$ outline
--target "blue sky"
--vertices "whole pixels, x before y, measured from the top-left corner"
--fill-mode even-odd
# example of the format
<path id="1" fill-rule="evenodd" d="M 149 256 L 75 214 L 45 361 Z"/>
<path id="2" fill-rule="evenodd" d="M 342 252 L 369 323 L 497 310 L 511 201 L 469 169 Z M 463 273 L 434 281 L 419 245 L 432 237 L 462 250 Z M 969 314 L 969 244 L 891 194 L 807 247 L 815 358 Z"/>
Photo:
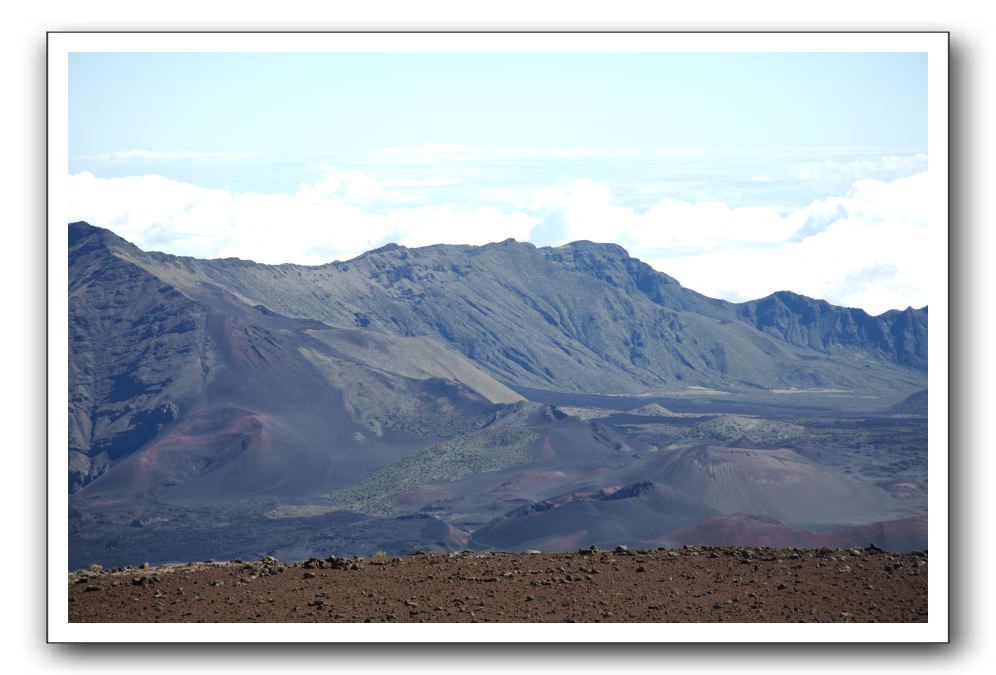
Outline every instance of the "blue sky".
<path id="1" fill-rule="evenodd" d="M 234 255 L 269 262 L 319 262 L 351 256 L 382 243 L 478 243 L 510 236 L 552 246 L 573 238 L 612 239 L 695 289 L 736 300 L 787 288 L 874 310 L 925 303 L 923 284 L 910 276 L 916 253 L 875 252 L 862 258 L 857 269 L 809 271 L 776 264 L 784 276 L 753 280 L 700 272 L 703 263 L 743 269 L 778 252 L 799 259 L 799 244 L 827 245 L 835 225 L 872 242 L 852 221 L 863 218 L 870 228 L 895 220 L 869 199 L 904 201 L 893 192 L 917 189 L 915 178 L 927 170 L 926 63 L 925 54 L 797 53 L 722 54 L 640 53 L 481 53 L 177 54 L 84 53 L 70 55 L 70 214 L 113 229 L 144 247 L 200 256 Z"/>

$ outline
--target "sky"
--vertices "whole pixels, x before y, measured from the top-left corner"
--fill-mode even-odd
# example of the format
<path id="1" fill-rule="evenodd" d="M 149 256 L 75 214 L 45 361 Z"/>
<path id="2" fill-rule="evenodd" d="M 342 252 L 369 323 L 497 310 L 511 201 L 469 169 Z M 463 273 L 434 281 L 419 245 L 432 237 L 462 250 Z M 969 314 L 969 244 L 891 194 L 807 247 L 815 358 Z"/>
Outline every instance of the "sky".
<path id="1" fill-rule="evenodd" d="M 109 228 L 142 248 L 186 255 L 314 264 L 347 259 L 391 241 L 412 247 L 438 243 L 481 244 L 510 238 L 554 246 L 579 239 L 612 242 L 697 291 L 738 302 L 786 289 L 874 312 L 927 304 L 927 104 L 926 55 L 895 53 L 330 53 L 322 54 L 76 53 L 69 61 L 68 218 Z"/>

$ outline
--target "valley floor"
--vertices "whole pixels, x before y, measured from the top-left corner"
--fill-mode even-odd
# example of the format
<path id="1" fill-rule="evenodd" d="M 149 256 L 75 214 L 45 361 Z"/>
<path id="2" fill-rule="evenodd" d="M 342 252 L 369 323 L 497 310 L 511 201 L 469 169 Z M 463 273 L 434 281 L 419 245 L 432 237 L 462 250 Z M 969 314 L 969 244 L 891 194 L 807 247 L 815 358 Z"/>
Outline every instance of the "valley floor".
<path id="1" fill-rule="evenodd" d="M 584 550 L 573 553 L 422 553 L 399 557 L 318 558 L 287 564 L 268 557 L 252 562 L 213 562 L 78 572 L 69 575 L 69 618 L 71 622 L 758 622 L 923 622 L 927 620 L 927 552 L 897 555 L 874 548 L 817 550 L 690 546 L 679 549 L 595 551 Z"/>

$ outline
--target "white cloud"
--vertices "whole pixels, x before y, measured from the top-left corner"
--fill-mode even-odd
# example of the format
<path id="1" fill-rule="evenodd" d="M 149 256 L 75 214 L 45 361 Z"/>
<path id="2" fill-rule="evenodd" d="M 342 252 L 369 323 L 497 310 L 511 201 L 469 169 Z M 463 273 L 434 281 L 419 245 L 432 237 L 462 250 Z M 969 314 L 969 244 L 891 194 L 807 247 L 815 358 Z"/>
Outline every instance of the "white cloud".
<path id="1" fill-rule="evenodd" d="M 509 146 L 505 147 L 486 147 L 449 144 L 426 143 L 419 146 L 398 146 L 379 149 L 373 156 L 386 155 L 393 161 L 401 161 L 419 163 L 500 160 L 582 159 L 586 158 L 613 158 L 647 156 L 655 156 L 655 152 L 593 148 L 529 148 Z"/>
<path id="2" fill-rule="evenodd" d="M 392 154 L 454 154 L 475 153 L 481 150 L 473 146 L 453 144 L 426 143 L 419 146 L 400 146 L 384 148 L 380 152 Z"/>
<path id="3" fill-rule="evenodd" d="M 258 153 L 242 152 L 178 151 L 156 151 L 137 149 L 118 151 L 105 155 L 100 155 L 99 158 L 107 161 L 118 162 L 149 161 L 171 161 L 209 159 L 238 160 L 258 158 Z"/>
<path id="4" fill-rule="evenodd" d="M 665 249 L 676 252 L 745 245 L 782 242 L 801 227 L 801 215 L 782 216 L 778 209 L 769 207 L 748 207 L 732 208 L 719 201 L 692 202 L 667 198 L 662 199 L 642 214 L 613 202 L 612 192 L 607 186 L 588 179 L 577 179 L 564 187 L 537 190 L 531 208 L 545 212 L 564 222 L 559 234 L 564 241 L 583 239 L 621 243 L 639 251 Z"/>
<path id="5" fill-rule="evenodd" d="M 235 256 L 269 263 L 292 262 L 311 264 L 349 258 L 391 241 L 412 247 L 440 243 L 482 244 L 512 237 L 540 244 L 557 244 L 580 239 L 623 244 L 631 254 L 678 279 L 683 285 L 715 297 L 738 300 L 761 297 L 778 290 L 789 290 L 874 312 L 927 304 L 930 261 L 926 216 L 931 196 L 926 172 L 890 181 L 866 180 L 855 182 L 848 193 L 817 200 L 801 208 L 733 207 L 720 201 L 687 201 L 664 197 L 642 212 L 617 202 L 609 186 L 586 178 L 534 190 L 531 199 L 521 200 L 515 192 L 487 207 L 452 202 L 443 191 L 424 204 L 391 190 L 422 187 L 441 188 L 461 182 L 450 178 L 374 178 L 358 171 L 331 170 L 318 181 L 301 184 L 295 193 L 258 193 L 211 189 L 155 176 L 99 179 L 87 172 L 69 176 L 69 220 L 83 220 L 109 228 L 143 248 L 201 257 Z"/>
<path id="6" fill-rule="evenodd" d="M 400 187 L 404 188 L 413 187 L 442 187 L 454 185 L 461 183 L 462 181 L 458 179 L 448 178 L 440 178 L 408 179 L 401 178 L 382 181 L 383 185 L 390 187 Z"/>
<path id="7" fill-rule="evenodd" d="M 492 208 L 474 208 L 453 204 L 376 211 L 364 208 L 382 194 L 382 187 L 375 179 L 355 171 L 332 172 L 315 183 L 303 183 L 295 193 L 231 192 L 227 190 L 206 188 L 157 176 L 98 178 L 87 171 L 69 176 L 67 221 L 82 220 L 110 229 L 144 249 L 201 257 L 238 257 L 269 263 L 295 262 L 309 265 L 350 258 L 390 241 L 412 246 L 443 242 L 480 244 L 512 237 L 525 240 L 538 218 L 521 212 L 506 213 Z"/>
<path id="8" fill-rule="evenodd" d="M 848 195 L 821 200 L 781 218 L 782 222 L 805 223 L 820 222 L 820 228 L 797 238 L 767 246 L 745 246 L 733 248 L 703 248 L 689 255 L 648 254 L 644 260 L 678 279 L 682 284 L 712 296 L 738 300 L 762 297 L 778 290 L 790 290 L 841 305 L 861 307 L 873 313 L 929 304 L 928 276 L 932 258 L 926 216 L 931 198 L 926 172 L 888 182 L 872 180 L 857 182 Z M 769 231 L 777 231 L 779 224 L 771 223 Z"/>
<path id="9" fill-rule="evenodd" d="M 877 314 L 888 309 L 928 304 L 927 272 L 931 261 L 926 216 L 931 198 L 926 172 L 891 181 L 865 180 L 856 182 L 847 195 L 827 197 L 795 210 L 760 207 L 733 208 L 719 201 L 695 202 L 664 198 L 642 213 L 616 203 L 609 187 L 588 179 L 578 179 L 562 187 L 536 190 L 530 209 L 547 214 L 534 231 L 534 237 L 564 241 L 582 239 L 623 244 L 635 256 L 678 279 L 682 284 L 711 296 L 737 301 L 761 297 L 779 290 L 790 290 L 843 305 L 861 307 Z"/>
<path id="10" fill-rule="evenodd" d="M 897 172 L 910 172 L 926 170 L 928 157 L 922 153 L 902 155 L 893 154 L 852 159 L 827 159 L 820 161 L 800 162 L 789 167 L 788 176 L 796 181 L 818 182 L 825 183 L 845 181 L 852 182 L 870 175 L 893 175 Z"/>

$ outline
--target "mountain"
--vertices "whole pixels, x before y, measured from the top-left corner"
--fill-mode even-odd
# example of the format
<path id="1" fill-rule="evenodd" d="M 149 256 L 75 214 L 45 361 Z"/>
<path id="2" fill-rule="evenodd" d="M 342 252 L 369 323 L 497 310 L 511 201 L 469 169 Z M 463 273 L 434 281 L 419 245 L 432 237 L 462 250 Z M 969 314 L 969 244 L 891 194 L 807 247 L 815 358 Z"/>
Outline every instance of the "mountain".
<path id="1" fill-rule="evenodd" d="M 837 307 L 821 300 L 815 300 L 790 292 L 777 292 L 765 298 L 744 303 L 735 308 L 739 319 L 768 334 L 776 336 L 794 345 L 807 346 L 816 350 L 829 351 L 836 346 L 844 347 L 848 346 L 877 351 L 896 363 L 923 370 L 927 369 L 927 306 L 917 311 L 910 307 L 903 311 L 892 310 L 873 318 L 861 309 Z"/>
<path id="2" fill-rule="evenodd" d="M 318 494 L 340 486 L 410 450 L 468 428 L 521 397 L 439 342 L 329 326 L 318 321 L 285 317 L 260 306 L 249 306 L 218 286 L 205 285 L 188 295 L 114 253 L 131 247 L 108 232 L 78 224 L 70 229 L 70 318 L 69 479 L 71 492 L 104 475 L 87 495 L 211 495 L 213 499 L 240 494 Z"/>
<path id="3" fill-rule="evenodd" d="M 329 522 L 346 534 L 347 513 L 363 514 L 373 540 L 414 542 L 424 529 L 433 547 L 446 548 L 472 539 L 493 546 L 524 542 L 565 545 L 582 530 L 607 543 L 615 530 L 647 542 L 707 519 L 743 512 L 800 527 L 857 526 L 918 513 L 924 491 L 919 458 L 841 469 L 814 464 L 805 453 L 837 457 L 837 446 L 773 447 L 800 439 L 867 439 L 893 430 L 836 433 L 778 416 L 824 414 L 845 397 L 860 408 L 892 413 L 890 406 L 926 390 L 927 309 L 896 311 L 876 316 L 785 292 L 741 305 L 704 297 L 630 256 L 619 245 L 578 242 L 544 249 L 511 240 L 483 246 L 382 247 L 349 261 L 316 266 L 264 265 L 237 259 L 202 260 L 143 251 L 105 229 L 75 222 L 69 226 L 69 489 L 76 559 L 113 547 L 121 560 L 157 540 L 183 541 L 183 551 L 208 550 L 223 526 L 227 552 L 244 536 L 250 554 L 265 540 L 281 550 L 305 550 L 312 538 L 279 542 L 277 521 L 299 534 Z M 566 414 L 548 398 L 562 397 L 571 411 L 597 397 L 599 405 L 643 412 L 603 422 Z M 893 416 L 913 431 L 896 435 L 906 453 L 919 447 L 916 416 Z M 913 486 L 903 503 L 878 483 Z M 684 441 L 692 431 L 719 445 L 695 446 Z M 399 519 L 429 517 L 432 527 Z"/>
<path id="4" fill-rule="evenodd" d="M 209 300 L 210 289 L 223 289 L 244 303 L 286 316 L 344 328 L 355 327 L 387 335 L 429 337 L 458 351 L 506 386 L 594 393 L 642 393 L 690 386 L 761 388 L 826 388 L 891 390 L 898 383 L 910 387 L 926 378 L 926 310 L 887 313 L 878 317 L 787 293 L 739 305 L 704 297 L 630 256 L 620 246 L 582 241 L 548 249 L 509 240 L 479 247 L 441 245 L 412 249 L 390 244 L 352 260 L 313 267 L 294 265 L 262 265 L 237 259 L 203 260 L 144 252 L 106 232 L 102 235 L 112 256 L 141 269 L 193 300 Z M 85 224 L 73 224 L 77 232 L 88 231 Z"/>

